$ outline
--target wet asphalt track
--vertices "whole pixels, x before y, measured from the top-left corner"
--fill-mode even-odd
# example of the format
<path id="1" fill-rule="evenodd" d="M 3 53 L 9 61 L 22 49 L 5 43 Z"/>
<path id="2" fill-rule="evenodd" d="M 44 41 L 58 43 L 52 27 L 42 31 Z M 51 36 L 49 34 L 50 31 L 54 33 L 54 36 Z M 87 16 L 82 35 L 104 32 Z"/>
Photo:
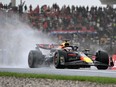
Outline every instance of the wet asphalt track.
<path id="1" fill-rule="evenodd" d="M 23 73 L 27 73 L 42 74 L 48 74 L 63 75 L 78 76 L 92 76 L 107 77 L 111 77 L 116 78 L 116 71 L 114 70 L 99 70 L 92 68 L 94 69 L 89 68 L 91 69 L 87 68 L 89 69 L 58 69 L 52 68 L 44 67 L 42 68 L 0 68 L 0 72 L 14 72 Z"/>

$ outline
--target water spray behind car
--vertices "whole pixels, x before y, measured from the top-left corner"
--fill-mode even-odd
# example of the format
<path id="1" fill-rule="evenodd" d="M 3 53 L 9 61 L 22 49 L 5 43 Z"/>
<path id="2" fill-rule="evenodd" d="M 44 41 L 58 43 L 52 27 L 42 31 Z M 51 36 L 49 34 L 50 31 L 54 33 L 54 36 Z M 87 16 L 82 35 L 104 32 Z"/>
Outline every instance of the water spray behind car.
<path id="1" fill-rule="evenodd" d="M 3 11 L 2 14 L 0 13 L 2 16 L 0 16 L 0 20 L 1 18 L 2 20 L 0 23 L 0 44 L 1 42 L 0 49 L 0 67 L 17 67 L 15 68 L 20 67 L 18 68 L 23 67 L 28 67 L 27 60 L 28 56 L 28 53 L 30 49 L 34 49 L 35 48 L 35 44 L 40 43 L 50 43 L 51 41 L 52 40 L 48 39 L 47 35 L 44 34 L 40 32 L 36 29 L 31 28 L 29 25 L 19 20 L 20 18 L 20 17 L 13 13 L 13 14 L 11 13 L 7 13 Z"/>

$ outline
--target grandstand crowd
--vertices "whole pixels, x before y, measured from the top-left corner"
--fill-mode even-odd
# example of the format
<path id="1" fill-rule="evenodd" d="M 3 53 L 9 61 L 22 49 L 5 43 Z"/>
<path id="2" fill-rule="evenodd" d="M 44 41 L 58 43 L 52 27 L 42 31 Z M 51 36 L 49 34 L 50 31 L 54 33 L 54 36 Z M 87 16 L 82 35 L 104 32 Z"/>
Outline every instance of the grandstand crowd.
<path id="1" fill-rule="evenodd" d="M 18 14 L 20 17 L 21 21 L 28 23 L 31 27 L 35 28 L 42 31 L 43 32 L 52 36 L 52 35 L 57 37 L 59 40 L 66 39 L 71 39 L 73 43 L 74 42 L 75 42 L 79 45 L 85 45 L 85 47 L 87 47 L 92 43 L 98 45 L 105 46 L 103 47 L 108 47 L 112 50 L 116 45 L 116 8 L 110 7 L 112 6 L 100 7 L 95 6 L 89 7 L 81 6 L 77 6 L 71 5 L 73 6 L 67 6 L 65 5 L 60 8 L 58 4 L 54 3 L 51 7 L 47 5 L 44 5 L 40 7 L 38 4 L 36 8 L 33 8 L 32 4 L 28 7 L 24 4 L 20 4 L 20 5 L 16 7 L 12 7 L 12 9 L 10 8 L 11 4 L 7 5 L 2 5 L 4 4 L 0 3 L 0 16 L 4 15 L 4 13 L 8 15 L 6 16 L 12 16 L 12 12 L 14 14 Z M 6 18 L 0 17 L 1 19 L 0 20 L 4 20 Z"/>

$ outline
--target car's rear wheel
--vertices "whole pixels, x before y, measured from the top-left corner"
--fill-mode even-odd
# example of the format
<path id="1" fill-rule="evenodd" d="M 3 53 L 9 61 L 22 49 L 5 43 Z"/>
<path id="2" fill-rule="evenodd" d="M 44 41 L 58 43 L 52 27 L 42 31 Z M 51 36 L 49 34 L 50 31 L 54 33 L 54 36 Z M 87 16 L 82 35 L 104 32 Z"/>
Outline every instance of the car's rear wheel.
<path id="1" fill-rule="evenodd" d="M 55 67 L 55 68 L 60 69 L 61 69 L 65 68 L 64 64 L 65 64 L 66 53 L 62 51 L 58 50 L 54 55 L 53 59 L 53 63 Z"/>
<path id="2" fill-rule="evenodd" d="M 30 68 L 36 68 L 40 66 L 41 65 L 42 65 L 44 57 L 43 59 L 43 57 L 42 53 L 40 51 L 32 50 L 29 52 L 28 59 L 28 64 Z"/>
<path id="3" fill-rule="evenodd" d="M 96 54 L 96 61 L 100 62 L 102 64 L 100 65 L 95 66 L 98 68 L 96 69 L 99 69 L 104 70 L 108 68 L 109 66 L 109 57 L 107 53 L 102 51 L 98 51 Z"/>

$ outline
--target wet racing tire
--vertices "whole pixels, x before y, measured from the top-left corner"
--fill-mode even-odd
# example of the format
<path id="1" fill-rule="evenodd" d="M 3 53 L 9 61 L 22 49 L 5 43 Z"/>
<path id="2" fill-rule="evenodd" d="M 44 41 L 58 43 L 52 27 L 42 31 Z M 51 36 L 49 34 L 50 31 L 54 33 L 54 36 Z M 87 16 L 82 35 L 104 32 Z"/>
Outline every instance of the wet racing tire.
<path id="1" fill-rule="evenodd" d="M 43 61 L 43 59 L 44 59 L 41 51 L 33 50 L 32 49 L 29 53 L 28 58 L 28 64 L 30 68 L 36 68 L 42 65 Z"/>
<path id="2" fill-rule="evenodd" d="M 59 50 L 54 54 L 53 59 L 53 65 L 56 67 L 54 68 L 61 69 L 65 68 L 64 63 L 65 65 L 66 52 Z"/>
<path id="3" fill-rule="evenodd" d="M 96 69 L 102 70 L 106 70 L 109 66 L 109 57 L 107 53 L 102 51 L 98 51 L 96 54 L 96 61 L 100 62 L 101 64 L 100 66 L 100 64 L 96 66 L 98 68 Z"/>

